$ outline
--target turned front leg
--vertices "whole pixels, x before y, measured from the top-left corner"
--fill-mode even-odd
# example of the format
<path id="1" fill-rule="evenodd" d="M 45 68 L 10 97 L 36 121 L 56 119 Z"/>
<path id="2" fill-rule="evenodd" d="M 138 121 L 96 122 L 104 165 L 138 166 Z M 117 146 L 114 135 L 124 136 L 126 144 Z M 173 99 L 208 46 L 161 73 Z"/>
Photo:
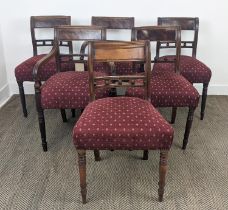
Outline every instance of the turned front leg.
<path id="1" fill-rule="evenodd" d="M 159 202 L 162 202 L 163 200 L 164 191 L 166 175 L 167 171 L 167 165 L 168 155 L 168 151 L 166 150 L 161 150 L 160 153 L 159 171 L 159 187 L 158 192 Z"/>
<path id="2" fill-rule="evenodd" d="M 80 184 L 82 200 L 83 204 L 87 203 L 86 202 L 86 196 L 87 192 L 86 183 L 86 151 L 84 150 L 79 150 L 77 151 L 78 153 L 78 158 L 79 170 L 80 180 Z"/>

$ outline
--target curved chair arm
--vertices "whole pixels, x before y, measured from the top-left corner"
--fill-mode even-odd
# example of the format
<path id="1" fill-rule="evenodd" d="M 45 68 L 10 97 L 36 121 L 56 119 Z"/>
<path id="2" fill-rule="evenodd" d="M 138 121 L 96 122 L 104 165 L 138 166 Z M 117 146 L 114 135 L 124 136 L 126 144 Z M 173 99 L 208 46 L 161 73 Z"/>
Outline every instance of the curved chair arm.
<path id="1" fill-rule="evenodd" d="M 55 56 L 57 55 L 58 49 L 56 42 L 55 42 L 52 49 L 49 54 L 48 54 L 38 61 L 35 65 L 33 69 L 33 80 L 35 81 L 39 81 L 38 77 L 37 76 L 40 68 L 45 64 L 51 59 Z"/>
<path id="2" fill-rule="evenodd" d="M 85 50 L 88 45 L 88 41 L 84 41 L 81 46 L 80 53 L 81 54 L 85 54 Z M 80 58 L 80 60 L 84 60 L 84 55 L 81 55 Z"/>

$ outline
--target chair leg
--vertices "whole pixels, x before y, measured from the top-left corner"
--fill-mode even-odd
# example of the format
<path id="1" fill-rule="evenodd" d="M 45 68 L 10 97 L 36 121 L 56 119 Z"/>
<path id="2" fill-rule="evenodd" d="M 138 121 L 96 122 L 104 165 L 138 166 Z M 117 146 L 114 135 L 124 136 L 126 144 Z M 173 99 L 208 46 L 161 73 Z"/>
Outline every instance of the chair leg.
<path id="1" fill-rule="evenodd" d="M 61 109 L 61 114 L 63 122 L 67 122 L 66 113 L 65 109 Z"/>
<path id="2" fill-rule="evenodd" d="M 188 143 L 188 140 L 192 124 L 193 120 L 194 112 L 196 107 L 189 107 L 189 110 L 187 120 L 185 129 L 184 138 L 183 142 L 182 149 L 185 150 Z"/>
<path id="3" fill-rule="evenodd" d="M 95 161 L 100 161 L 101 160 L 100 155 L 100 151 L 98 150 L 94 150 Z"/>
<path id="4" fill-rule="evenodd" d="M 144 150 L 143 153 L 143 158 L 141 159 L 145 160 L 148 160 L 148 150 Z"/>
<path id="5" fill-rule="evenodd" d="M 80 180 L 80 184 L 82 200 L 83 204 L 87 203 L 86 202 L 87 187 L 86 184 L 86 151 L 84 150 L 80 150 L 76 151 L 78 152 L 78 160 L 79 170 Z"/>
<path id="6" fill-rule="evenodd" d="M 201 107 L 201 114 L 200 119 L 203 120 L 204 119 L 204 115 L 206 103 L 207 96 L 208 84 L 209 83 L 204 83 L 203 86 L 202 96 Z"/>
<path id="7" fill-rule="evenodd" d="M 159 171 L 159 181 L 158 185 L 159 183 L 158 196 L 159 202 L 162 202 L 163 200 L 164 191 L 166 175 L 167 173 L 167 168 L 168 154 L 168 150 L 161 150 L 160 153 Z"/>
<path id="8" fill-rule="evenodd" d="M 171 120 L 171 124 L 174 124 L 175 122 L 177 110 L 177 107 L 172 107 L 172 113 Z"/>
<path id="9" fill-rule="evenodd" d="M 35 83 L 35 94 L 36 104 L 38 115 L 39 126 L 40 130 L 42 143 L 43 151 L 46 152 L 47 150 L 46 133 L 45 122 L 44 113 L 43 109 L 41 105 L 40 90 L 40 85 L 38 85 L 37 87 Z"/>
<path id="10" fill-rule="evenodd" d="M 75 118 L 76 115 L 75 110 L 76 109 L 71 109 L 73 119 L 74 118 Z"/>
<path id="11" fill-rule="evenodd" d="M 17 81 L 19 89 L 20 98 L 22 106 L 22 110 L 23 110 L 24 117 L 27 117 L 28 113 L 27 115 L 26 101 L 24 91 L 23 82 L 21 82 Z"/>

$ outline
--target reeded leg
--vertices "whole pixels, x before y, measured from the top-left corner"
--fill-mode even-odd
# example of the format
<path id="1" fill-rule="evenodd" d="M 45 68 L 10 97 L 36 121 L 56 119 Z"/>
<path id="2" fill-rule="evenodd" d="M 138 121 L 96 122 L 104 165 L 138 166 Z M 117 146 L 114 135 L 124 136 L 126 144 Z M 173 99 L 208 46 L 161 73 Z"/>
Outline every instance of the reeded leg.
<path id="1" fill-rule="evenodd" d="M 148 150 L 144 150 L 143 153 L 143 158 L 141 159 L 145 160 L 148 160 Z"/>
<path id="2" fill-rule="evenodd" d="M 194 113 L 195 109 L 195 107 L 189 107 L 189 110 L 186 124 L 183 143 L 182 149 L 185 150 L 188 143 L 188 140 L 192 124 L 193 120 Z"/>
<path id="3" fill-rule="evenodd" d="M 202 96 L 201 107 L 201 114 L 200 119 L 203 120 L 204 116 L 205 109 L 207 96 L 208 84 L 209 83 L 204 83 L 203 86 Z"/>
<path id="4" fill-rule="evenodd" d="M 76 114 L 75 113 L 75 109 L 71 109 L 73 119 L 74 117 L 75 119 Z"/>
<path id="5" fill-rule="evenodd" d="M 162 202 L 163 200 L 164 191 L 166 175 L 167 171 L 167 165 L 168 155 L 168 151 L 166 150 L 161 150 L 160 153 L 159 171 L 159 181 L 158 185 L 159 183 L 158 196 L 159 202 Z"/>
<path id="6" fill-rule="evenodd" d="M 174 124 L 175 122 L 177 110 L 177 107 L 172 107 L 172 111 L 171 124 Z"/>
<path id="7" fill-rule="evenodd" d="M 67 122 L 66 113 L 65 109 L 61 109 L 61 114 L 63 122 Z"/>
<path id="8" fill-rule="evenodd" d="M 17 81 L 19 89 L 20 98 L 23 112 L 25 118 L 26 116 L 27 118 L 28 113 L 27 115 L 26 101 L 24 91 L 23 82 L 21 82 Z"/>
<path id="9" fill-rule="evenodd" d="M 101 160 L 100 155 L 100 151 L 98 150 L 94 150 L 95 161 L 100 161 Z"/>
<path id="10" fill-rule="evenodd" d="M 80 184 L 82 199 L 83 204 L 87 203 L 86 202 L 86 196 L 87 192 L 86 183 L 86 151 L 84 150 L 79 150 L 77 151 L 78 153 L 78 160 L 79 170 L 80 180 Z"/>
<path id="11" fill-rule="evenodd" d="M 46 152 L 47 150 L 46 133 L 45 125 L 44 112 L 41 106 L 40 89 L 40 85 L 39 83 L 35 83 L 35 94 L 36 104 L 38 115 L 39 126 L 40 130 L 42 143 L 43 151 Z"/>

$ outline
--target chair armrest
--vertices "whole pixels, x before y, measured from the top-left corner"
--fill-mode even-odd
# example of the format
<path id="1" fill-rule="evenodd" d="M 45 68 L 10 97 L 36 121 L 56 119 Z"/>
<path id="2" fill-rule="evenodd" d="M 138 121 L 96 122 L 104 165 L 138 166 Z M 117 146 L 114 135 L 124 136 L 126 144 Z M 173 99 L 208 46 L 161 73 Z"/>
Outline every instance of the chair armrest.
<path id="1" fill-rule="evenodd" d="M 55 56 L 57 55 L 58 49 L 57 45 L 55 42 L 54 45 L 52 49 L 49 54 L 48 54 L 38 61 L 35 65 L 33 69 L 33 80 L 35 81 L 39 81 L 38 77 L 37 76 L 39 72 L 39 69 L 45 64 L 49 61 Z"/>
<path id="2" fill-rule="evenodd" d="M 86 41 L 82 43 L 80 51 L 80 54 L 85 54 L 85 50 L 88 45 L 88 41 Z M 80 55 L 80 60 L 84 60 L 84 55 L 82 55 L 81 57 Z"/>

